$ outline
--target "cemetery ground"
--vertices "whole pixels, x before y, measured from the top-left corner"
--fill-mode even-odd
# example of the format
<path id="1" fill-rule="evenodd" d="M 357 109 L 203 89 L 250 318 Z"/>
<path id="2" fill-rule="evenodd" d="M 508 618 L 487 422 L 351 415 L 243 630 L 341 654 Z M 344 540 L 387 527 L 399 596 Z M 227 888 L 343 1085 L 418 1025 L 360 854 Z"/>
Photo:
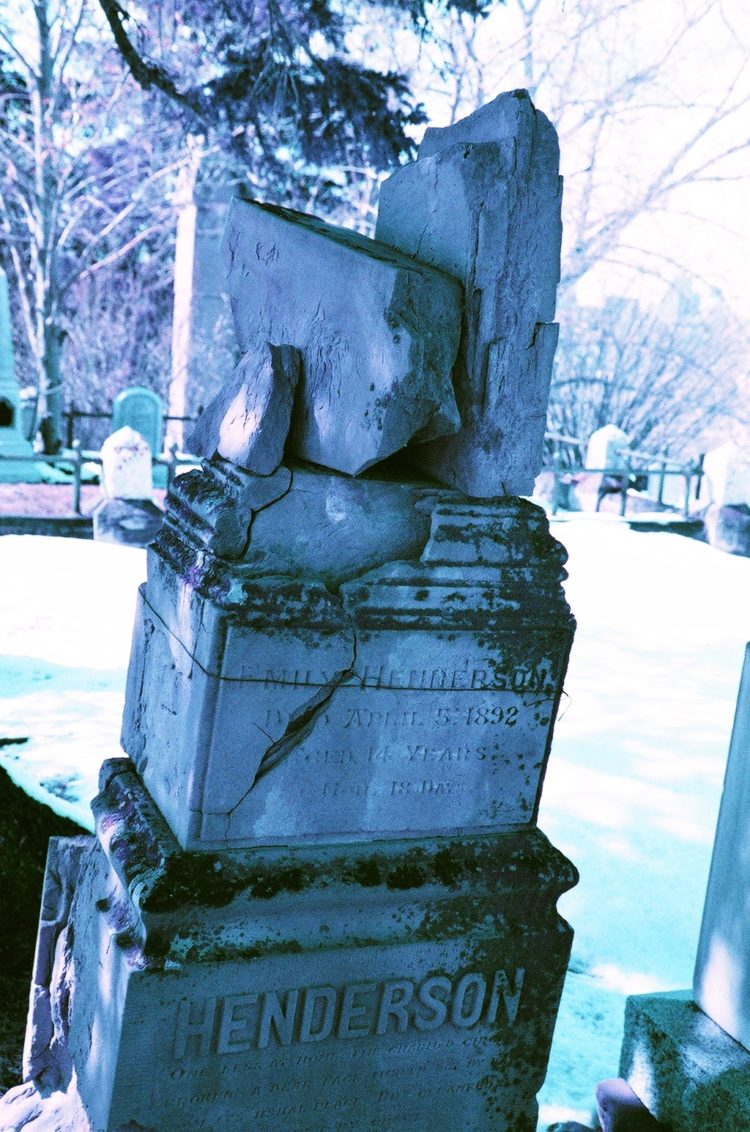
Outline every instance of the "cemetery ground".
<path id="1" fill-rule="evenodd" d="M 541 1129 L 556 1120 L 575 1119 L 590 1125 L 595 1083 L 617 1073 L 625 995 L 690 986 L 744 645 L 750 634 L 750 561 L 673 534 L 635 532 L 613 516 L 579 515 L 552 523 L 552 532 L 569 550 L 567 594 L 579 622 L 542 799 L 539 826 L 580 868 L 581 883 L 559 902 L 576 934 L 542 1102 Z M 39 888 L 21 905 L 23 883 L 10 888 L 6 877 L 16 875 L 32 889 L 41 882 L 40 864 L 19 870 L 26 857 L 40 859 L 45 834 L 58 831 L 27 798 L 46 802 L 58 817 L 91 828 L 89 805 L 102 759 L 116 755 L 136 586 L 146 576 L 144 551 L 78 540 L 9 535 L 0 539 L 2 656 L 0 660 L 0 765 L 11 778 L 0 780 L 3 923 L 18 926 L 3 969 L 16 977 L 16 993 L 3 994 L 6 1011 L 0 1035 L 7 1086 L 21 1045 Z"/>

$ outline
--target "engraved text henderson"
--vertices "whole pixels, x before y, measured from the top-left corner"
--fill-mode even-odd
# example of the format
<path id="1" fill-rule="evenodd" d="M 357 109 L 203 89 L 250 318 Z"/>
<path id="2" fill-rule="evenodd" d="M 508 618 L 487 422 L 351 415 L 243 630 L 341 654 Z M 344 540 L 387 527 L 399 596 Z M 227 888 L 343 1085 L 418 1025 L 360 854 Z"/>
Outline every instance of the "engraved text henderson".
<path id="1" fill-rule="evenodd" d="M 232 1054 L 279 1044 L 319 1042 L 327 1038 L 348 1039 L 404 1032 L 410 1028 L 419 1031 L 434 1031 L 447 1023 L 465 1030 L 480 1023 L 514 1022 L 518 1011 L 525 969 L 516 967 L 511 973 L 498 969 L 490 978 L 479 972 L 469 972 L 459 976 L 432 974 L 420 982 L 407 978 L 395 978 L 377 982 L 351 982 L 338 987 L 328 985 L 211 997 L 198 1001 L 183 1000 L 179 1002 L 173 1052 L 176 1059 Z M 501 1003 L 504 1011 L 498 1018 Z"/>

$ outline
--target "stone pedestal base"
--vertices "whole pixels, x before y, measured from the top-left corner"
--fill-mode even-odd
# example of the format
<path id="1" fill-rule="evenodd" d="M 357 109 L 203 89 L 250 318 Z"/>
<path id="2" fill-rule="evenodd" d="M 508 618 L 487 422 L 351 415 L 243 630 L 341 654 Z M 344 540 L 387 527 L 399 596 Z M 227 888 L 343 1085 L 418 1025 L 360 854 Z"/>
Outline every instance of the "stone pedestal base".
<path id="1" fill-rule="evenodd" d="M 93 534 L 95 540 L 133 546 L 144 547 L 153 541 L 160 529 L 165 515 L 157 505 L 150 500 L 140 499 L 105 499 L 97 505 L 92 514 L 93 522 Z"/>
<path id="2" fill-rule="evenodd" d="M 25 1063 L 26 1077 L 57 1087 L 67 1078 L 79 1128 L 100 1132 L 129 1128 L 185 1132 L 252 1127 L 253 1132 L 437 1132 L 533 1132 L 537 1119 L 536 1094 L 543 1081 L 573 933 L 555 910 L 556 899 L 576 880 L 574 867 L 533 827 L 495 835 L 382 842 L 360 846 L 264 847 L 219 854 L 183 852 L 127 760 L 112 760 L 102 768 L 102 791 L 95 803 L 98 838 L 68 854 L 65 841 L 56 843 L 48 870 Z M 65 894 L 75 888 L 70 911 Z"/>
<path id="3" fill-rule="evenodd" d="M 716 1132 L 736 1132 L 750 1127 L 750 1053 L 733 1040 L 693 1003 L 688 991 L 630 997 L 627 1004 L 620 1072 L 656 1119 L 675 1132 L 696 1132 L 699 1128 Z"/>

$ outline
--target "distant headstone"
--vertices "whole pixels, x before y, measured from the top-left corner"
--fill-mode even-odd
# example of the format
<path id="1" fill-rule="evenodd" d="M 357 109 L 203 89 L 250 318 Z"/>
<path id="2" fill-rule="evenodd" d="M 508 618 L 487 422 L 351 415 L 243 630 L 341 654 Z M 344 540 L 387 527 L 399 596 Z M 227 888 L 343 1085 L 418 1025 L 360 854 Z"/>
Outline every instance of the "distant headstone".
<path id="1" fill-rule="evenodd" d="M 201 182 L 196 185 L 197 165 L 190 161 L 180 172 L 173 202 L 177 213 L 172 332 L 172 361 L 169 394 L 169 415 L 173 418 L 186 418 L 194 415 L 198 406 L 208 404 L 228 381 L 239 359 L 223 257 L 219 249 L 232 193 L 231 186 Z M 183 420 L 171 419 L 167 427 L 168 442 L 175 441 L 180 450 L 188 450 Z"/>
<path id="2" fill-rule="evenodd" d="M 42 480 L 41 472 L 34 458 L 33 447 L 24 434 L 24 425 L 19 387 L 15 377 L 12 332 L 7 277 L 0 268 L 0 481 L 33 483 Z M 2 456 L 15 457 L 11 460 L 2 460 Z M 14 458 L 29 456 L 28 460 Z"/>
<path id="3" fill-rule="evenodd" d="M 111 434 L 103 444 L 101 449 L 102 469 L 102 487 L 104 495 L 110 499 L 150 499 L 152 495 L 151 472 L 151 458 L 152 450 L 147 440 L 140 432 L 129 426 L 123 426 Z"/>
<path id="4" fill-rule="evenodd" d="M 164 423 L 163 404 L 158 395 L 148 388 L 135 386 L 122 391 L 114 401 L 112 416 L 112 433 L 116 434 L 122 427 L 128 427 L 139 433 L 147 443 L 153 456 L 160 456 L 163 447 Z"/>
<path id="5" fill-rule="evenodd" d="M 599 471 L 606 470 L 614 472 L 627 469 L 627 459 L 626 454 L 630 444 L 630 438 L 627 433 L 613 424 L 608 424 L 592 433 L 588 442 L 585 460 L 585 467 Z"/>
<path id="6" fill-rule="evenodd" d="M 104 498 L 95 508 L 93 514 L 94 539 L 140 546 L 150 544 L 161 524 L 164 515 L 152 500 L 152 469 L 151 448 L 141 434 L 125 425 L 109 436 L 101 448 L 102 467 L 101 482 Z"/>
<path id="7" fill-rule="evenodd" d="M 709 483 L 712 503 L 719 507 L 750 504 L 750 453 L 733 442 L 729 442 L 714 449 L 705 455 L 703 468 Z"/>

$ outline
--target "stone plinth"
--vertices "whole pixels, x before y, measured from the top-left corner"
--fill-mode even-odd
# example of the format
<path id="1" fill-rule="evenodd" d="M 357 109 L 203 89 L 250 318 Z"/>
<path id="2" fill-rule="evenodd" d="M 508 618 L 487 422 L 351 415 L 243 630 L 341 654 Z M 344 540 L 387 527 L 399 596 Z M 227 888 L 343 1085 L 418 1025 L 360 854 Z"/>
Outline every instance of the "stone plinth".
<path id="1" fill-rule="evenodd" d="M 148 583 L 142 590 L 124 715 L 123 744 L 182 846 L 195 849 L 322 838 L 328 841 L 488 832 L 534 821 L 574 625 L 560 587 L 565 551 L 549 536 L 543 511 L 521 500 L 424 502 L 430 524 L 416 540 L 414 524 L 402 532 L 397 515 L 377 546 L 383 563 L 338 585 L 334 593 L 326 583 L 330 549 L 321 560 L 323 577 L 315 578 L 314 553 L 302 551 L 303 579 L 293 577 L 293 540 L 289 538 L 285 574 L 267 573 L 210 555 L 185 541 L 171 516 L 150 554 Z M 283 504 L 289 494 L 260 513 L 289 536 Z M 253 522 L 244 556 L 252 562 L 255 547 Z M 400 489 L 401 506 L 410 506 L 409 490 Z M 387 561 L 399 550 L 410 558 Z M 303 474 L 303 499 L 311 493 Z M 360 486 L 349 481 L 354 498 Z"/>
<path id="2" fill-rule="evenodd" d="M 690 991 L 630 997 L 627 1003 L 620 1072 L 654 1117 L 672 1132 L 736 1132 L 750 1127 L 750 1054 L 732 1039 L 691 1001 Z"/>
<path id="3" fill-rule="evenodd" d="M 489 838 L 427 839 L 328 849 L 324 847 L 260 849 L 197 856 L 182 852 L 127 760 L 112 760 L 102 768 L 102 792 L 94 805 L 99 836 L 75 878 L 63 878 L 62 888 L 76 888 L 71 917 L 75 933 L 56 923 L 65 958 L 37 959 L 37 971 L 54 964 L 66 1003 L 61 1020 L 42 993 L 31 1025 L 54 1046 L 55 1027 L 65 1029 L 67 1050 L 92 1129 L 101 1132 L 127 1127 L 192 1132 L 250 1126 L 257 1132 L 326 1132 L 339 1127 L 364 1132 L 433 1132 L 435 1128 L 503 1132 L 532 1132 L 536 1127 L 536 1093 L 543 1080 L 572 934 L 555 910 L 555 901 L 576 879 L 574 868 L 533 828 Z M 45 1043 L 27 1050 L 27 1071 L 45 1063 Z M 54 953 L 54 935 L 39 938 Z"/>

